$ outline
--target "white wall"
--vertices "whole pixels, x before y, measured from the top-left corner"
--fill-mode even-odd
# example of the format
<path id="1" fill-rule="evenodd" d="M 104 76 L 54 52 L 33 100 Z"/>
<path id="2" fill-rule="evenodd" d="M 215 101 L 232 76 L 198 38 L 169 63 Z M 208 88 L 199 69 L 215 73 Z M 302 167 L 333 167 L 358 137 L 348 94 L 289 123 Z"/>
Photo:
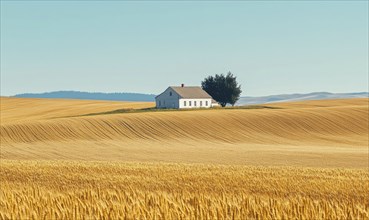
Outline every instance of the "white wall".
<path id="1" fill-rule="evenodd" d="M 179 102 L 179 108 L 210 108 L 211 106 L 211 100 L 210 98 L 208 99 L 180 99 Z M 190 104 L 191 101 L 191 106 Z M 207 101 L 207 106 L 206 104 Z M 196 107 L 195 105 L 196 102 Z M 202 104 L 201 106 L 199 105 Z"/>
<path id="2" fill-rule="evenodd" d="M 156 97 L 156 107 L 159 108 L 210 108 L 211 106 L 211 98 L 199 99 L 182 99 L 174 90 L 169 87 L 163 93 Z M 172 95 L 169 94 L 172 93 Z"/>
<path id="3" fill-rule="evenodd" d="M 171 88 L 167 88 L 163 93 L 156 97 L 156 107 L 159 108 L 179 108 L 179 98 L 180 98 L 177 93 L 174 92 Z M 172 92 L 172 95 L 169 94 Z"/>

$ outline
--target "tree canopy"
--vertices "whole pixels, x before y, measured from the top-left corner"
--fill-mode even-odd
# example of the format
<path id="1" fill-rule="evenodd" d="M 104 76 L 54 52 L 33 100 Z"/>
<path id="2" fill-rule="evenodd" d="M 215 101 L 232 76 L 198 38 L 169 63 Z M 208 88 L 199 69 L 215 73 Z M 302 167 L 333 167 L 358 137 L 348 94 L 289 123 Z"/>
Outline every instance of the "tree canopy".
<path id="1" fill-rule="evenodd" d="M 217 74 L 214 76 L 209 76 L 206 78 L 201 83 L 203 89 L 215 100 L 220 103 L 221 106 L 224 107 L 228 104 L 234 105 L 239 99 L 240 95 L 242 91 L 241 89 L 241 85 L 238 84 L 235 76 L 230 72 L 228 72 L 227 75 L 221 74 Z"/>

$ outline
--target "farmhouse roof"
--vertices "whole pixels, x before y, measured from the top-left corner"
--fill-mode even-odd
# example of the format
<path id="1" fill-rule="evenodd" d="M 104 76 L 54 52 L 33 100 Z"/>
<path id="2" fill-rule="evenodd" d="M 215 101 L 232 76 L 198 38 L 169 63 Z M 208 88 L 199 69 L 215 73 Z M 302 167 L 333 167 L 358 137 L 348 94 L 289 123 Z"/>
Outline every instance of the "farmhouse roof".
<path id="1" fill-rule="evenodd" d="M 183 98 L 212 98 L 210 95 L 199 86 L 172 86 L 169 88 L 172 88 L 177 94 Z"/>

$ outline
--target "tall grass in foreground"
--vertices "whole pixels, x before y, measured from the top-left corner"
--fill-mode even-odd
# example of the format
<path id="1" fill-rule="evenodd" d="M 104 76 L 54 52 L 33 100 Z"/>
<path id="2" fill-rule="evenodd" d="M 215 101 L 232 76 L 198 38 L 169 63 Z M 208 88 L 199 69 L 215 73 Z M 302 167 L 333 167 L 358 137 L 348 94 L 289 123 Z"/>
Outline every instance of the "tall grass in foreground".
<path id="1" fill-rule="evenodd" d="M 369 219 L 369 179 L 367 170 L 298 168 L 286 167 L 264 167 L 178 164 L 142 163 L 75 162 L 45 161 L 13 161 L 1 160 L 0 165 L 0 219 L 130 219 L 134 218 L 147 219 L 263 219 Z"/>

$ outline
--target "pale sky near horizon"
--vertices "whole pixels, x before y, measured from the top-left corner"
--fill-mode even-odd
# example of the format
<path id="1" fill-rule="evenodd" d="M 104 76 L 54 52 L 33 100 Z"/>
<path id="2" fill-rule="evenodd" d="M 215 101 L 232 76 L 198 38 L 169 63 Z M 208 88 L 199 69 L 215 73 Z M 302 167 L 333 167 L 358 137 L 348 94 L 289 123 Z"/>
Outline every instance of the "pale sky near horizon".
<path id="1" fill-rule="evenodd" d="M 235 1 L 231 2 L 221 1 L 182 2 L 178 1 L 107 1 L 1 1 L 1 95 L 6 96 L 20 93 L 71 90 L 95 92 L 132 92 L 158 94 L 170 85 L 198 85 L 208 75 L 231 72 L 237 76 L 243 91 L 242 96 L 257 96 L 279 94 L 317 92 L 321 91 L 334 92 L 368 92 L 368 1 Z"/>

